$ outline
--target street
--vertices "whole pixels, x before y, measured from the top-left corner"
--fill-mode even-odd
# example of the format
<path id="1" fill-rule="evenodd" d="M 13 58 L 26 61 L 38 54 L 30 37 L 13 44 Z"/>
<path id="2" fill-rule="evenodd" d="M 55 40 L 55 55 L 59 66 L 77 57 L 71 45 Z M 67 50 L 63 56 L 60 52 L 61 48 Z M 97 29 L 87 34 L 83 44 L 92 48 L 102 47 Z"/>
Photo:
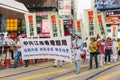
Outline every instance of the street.
<path id="1" fill-rule="evenodd" d="M 64 63 L 62 67 L 53 67 L 53 61 L 49 61 L 51 62 L 38 63 L 37 65 L 31 65 L 28 67 L 20 66 L 22 67 L 14 68 L 10 68 L 2 70 L 0 70 L 0 80 L 120 80 L 120 62 L 115 63 L 107 64 L 103 67 L 101 67 L 98 69 L 94 69 L 94 68 L 90 70 L 88 70 L 88 64 L 84 63 L 81 63 L 81 72 L 79 74 L 75 74 L 75 68 L 74 64 L 69 63 L 65 62 Z"/>

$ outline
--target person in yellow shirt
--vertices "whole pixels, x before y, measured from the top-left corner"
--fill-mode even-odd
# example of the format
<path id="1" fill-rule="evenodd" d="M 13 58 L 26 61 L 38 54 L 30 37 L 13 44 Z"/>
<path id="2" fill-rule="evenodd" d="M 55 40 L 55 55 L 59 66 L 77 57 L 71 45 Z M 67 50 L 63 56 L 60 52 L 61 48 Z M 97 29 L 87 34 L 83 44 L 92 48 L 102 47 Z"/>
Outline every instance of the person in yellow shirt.
<path id="1" fill-rule="evenodd" d="M 96 69 L 98 69 L 98 57 L 97 48 L 98 50 L 97 45 L 97 40 L 96 42 L 95 38 L 91 38 L 91 43 L 89 44 L 90 54 L 90 64 L 89 69 L 92 69 L 92 65 L 93 57 L 95 58 Z"/>
<path id="2" fill-rule="evenodd" d="M 118 39 L 118 48 L 117 53 L 118 51 L 118 61 L 120 57 L 120 39 Z"/>

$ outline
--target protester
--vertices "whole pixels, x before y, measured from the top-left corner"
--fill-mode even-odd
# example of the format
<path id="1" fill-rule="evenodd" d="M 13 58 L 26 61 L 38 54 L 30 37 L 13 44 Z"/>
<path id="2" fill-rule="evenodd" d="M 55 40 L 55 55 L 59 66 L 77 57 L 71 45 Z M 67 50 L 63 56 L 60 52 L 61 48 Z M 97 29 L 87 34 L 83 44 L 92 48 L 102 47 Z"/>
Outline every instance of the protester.
<path id="1" fill-rule="evenodd" d="M 113 40 L 112 51 L 113 55 L 112 53 L 113 62 L 115 62 L 116 64 L 118 56 L 117 51 L 118 45 L 116 40 L 114 38 Z"/>
<path id="2" fill-rule="evenodd" d="M 74 51 L 74 57 L 76 69 L 75 73 L 78 74 L 80 73 L 80 60 L 81 56 L 80 56 L 83 52 L 82 53 L 83 49 L 83 44 L 82 46 L 83 43 L 80 36 L 80 33 L 76 33 L 75 35 L 75 39 L 73 40 L 72 45 L 73 45 L 72 48 Z"/>
<path id="3" fill-rule="evenodd" d="M 16 49 L 15 58 L 15 62 L 13 67 L 16 68 L 18 65 L 18 61 L 21 55 L 21 50 L 22 44 L 19 38 L 17 38 L 16 41 Z"/>
<path id="4" fill-rule="evenodd" d="M 90 53 L 89 48 L 90 41 L 87 36 L 85 40 L 83 43 L 83 49 L 85 53 L 84 58 L 86 59 L 84 61 L 87 63 L 89 61 L 90 57 Z"/>
<path id="5" fill-rule="evenodd" d="M 0 34 L 0 61 L 2 58 L 3 50 L 4 38 L 4 34 Z"/>
<path id="6" fill-rule="evenodd" d="M 13 47 L 15 45 L 15 41 L 12 39 L 10 34 L 9 33 L 5 39 L 4 45 L 6 46 L 5 49 L 6 51 L 8 47 L 10 50 L 9 50 L 11 54 L 11 58 L 14 59 L 14 53 L 13 49 L 10 48 Z"/>
<path id="7" fill-rule="evenodd" d="M 118 51 L 117 49 L 118 57 L 118 61 L 120 57 L 120 40 L 119 38 L 117 44 L 118 42 Z"/>
<path id="8" fill-rule="evenodd" d="M 103 61 L 105 50 L 105 41 L 100 39 L 98 41 L 98 45 L 99 57 L 99 62 L 101 67 L 103 67 L 103 62 L 105 61 Z"/>
<path id="9" fill-rule="evenodd" d="M 90 64 L 89 69 L 92 69 L 92 65 L 93 57 L 95 58 L 96 69 L 98 69 L 98 55 L 97 50 L 98 50 L 97 46 L 97 42 L 96 42 L 95 38 L 91 38 L 91 43 L 89 44 L 90 54 Z"/>
<path id="10" fill-rule="evenodd" d="M 107 61 L 109 65 L 111 61 L 112 46 L 113 44 L 110 37 L 108 37 L 106 42 L 105 43 L 105 63 L 104 63 L 105 65 Z"/>

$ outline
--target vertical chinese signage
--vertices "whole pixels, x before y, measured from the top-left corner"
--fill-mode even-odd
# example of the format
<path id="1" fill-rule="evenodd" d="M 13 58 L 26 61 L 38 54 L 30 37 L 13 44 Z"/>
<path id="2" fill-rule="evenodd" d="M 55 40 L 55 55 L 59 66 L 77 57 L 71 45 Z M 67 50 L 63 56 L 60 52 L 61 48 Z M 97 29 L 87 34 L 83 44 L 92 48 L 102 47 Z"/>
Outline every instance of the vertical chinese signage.
<path id="1" fill-rule="evenodd" d="M 36 17 L 35 13 L 30 13 L 32 14 L 25 14 L 26 23 L 26 27 L 27 37 L 37 37 L 37 33 L 36 24 Z"/>
<path id="2" fill-rule="evenodd" d="M 111 28 L 112 32 L 112 37 L 117 38 L 118 34 L 118 26 L 116 25 L 111 26 L 112 30 Z"/>
<path id="3" fill-rule="evenodd" d="M 89 11 L 88 12 L 89 25 L 89 36 L 94 36 L 95 35 L 95 31 L 94 27 L 95 29 L 94 18 L 94 12 L 95 11 L 91 10 Z"/>
<path id="4" fill-rule="evenodd" d="M 76 20 L 75 23 L 75 31 L 77 32 L 81 32 L 81 21 L 80 20 Z"/>
<path id="5" fill-rule="evenodd" d="M 77 20 L 73 21 L 75 22 L 75 32 L 80 32 L 81 34 L 82 39 L 84 39 L 84 35 L 83 31 L 85 31 L 83 29 L 82 20 Z"/>
<path id="6" fill-rule="evenodd" d="M 59 32 L 58 21 L 57 17 L 57 13 L 54 13 L 49 15 L 50 25 L 51 23 L 50 32 L 50 37 L 60 37 Z"/>
<path id="7" fill-rule="evenodd" d="M 63 37 L 64 35 L 64 29 L 63 24 L 63 20 L 59 18 L 58 21 L 58 25 L 60 33 L 60 37 Z"/>
<path id="8" fill-rule="evenodd" d="M 92 36 L 97 36 L 97 32 L 98 33 L 96 30 L 97 28 L 96 23 L 96 19 L 95 21 L 96 17 L 96 9 L 86 9 L 85 12 L 85 20 L 86 18 L 85 22 L 86 20 L 85 26 L 88 26 L 85 28 L 89 30 L 88 31 L 87 36 L 91 37 Z"/>
<path id="9" fill-rule="evenodd" d="M 100 31 L 100 34 L 103 35 L 107 35 L 106 26 L 105 21 L 103 17 L 103 14 L 101 13 L 97 15 L 98 26 Z"/>

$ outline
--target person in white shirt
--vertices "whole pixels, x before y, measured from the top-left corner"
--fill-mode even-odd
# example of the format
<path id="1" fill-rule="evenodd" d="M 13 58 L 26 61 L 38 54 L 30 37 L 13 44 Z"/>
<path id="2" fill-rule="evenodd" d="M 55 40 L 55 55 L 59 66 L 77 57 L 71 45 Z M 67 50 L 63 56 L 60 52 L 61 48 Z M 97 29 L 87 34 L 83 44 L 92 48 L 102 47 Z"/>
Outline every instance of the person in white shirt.
<path id="1" fill-rule="evenodd" d="M 116 40 L 114 39 L 113 39 L 112 52 L 113 52 L 112 57 L 114 62 L 117 62 L 118 54 L 117 56 L 117 51 L 118 45 Z"/>
<path id="2" fill-rule="evenodd" d="M 72 43 L 72 48 L 74 51 L 74 57 L 76 69 L 75 73 L 78 74 L 80 73 L 80 60 L 81 56 L 80 56 L 83 52 L 83 44 L 82 46 L 83 42 L 81 39 L 80 33 L 76 32 L 78 33 L 75 33 L 75 38 Z"/>
<path id="3" fill-rule="evenodd" d="M 22 44 L 19 38 L 17 38 L 16 41 L 16 49 L 15 58 L 15 62 L 13 68 L 16 68 L 18 63 L 18 61 L 21 55 L 21 50 Z"/>
<path id="4" fill-rule="evenodd" d="M 7 48 L 11 49 L 9 50 L 11 54 L 11 58 L 14 59 L 14 52 L 13 48 L 15 44 L 15 42 L 11 37 L 9 33 L 5 39 L 4 43 L 5 49 L 9 49 Z"/>

